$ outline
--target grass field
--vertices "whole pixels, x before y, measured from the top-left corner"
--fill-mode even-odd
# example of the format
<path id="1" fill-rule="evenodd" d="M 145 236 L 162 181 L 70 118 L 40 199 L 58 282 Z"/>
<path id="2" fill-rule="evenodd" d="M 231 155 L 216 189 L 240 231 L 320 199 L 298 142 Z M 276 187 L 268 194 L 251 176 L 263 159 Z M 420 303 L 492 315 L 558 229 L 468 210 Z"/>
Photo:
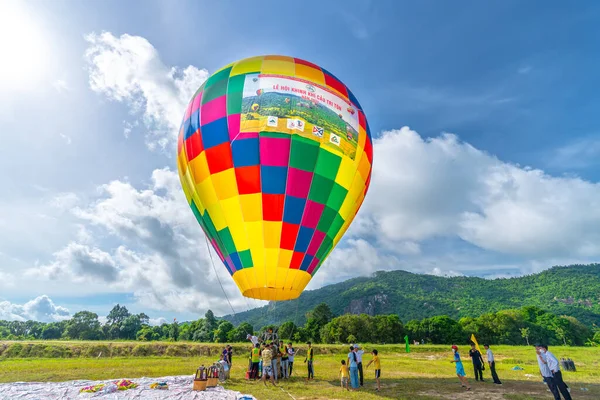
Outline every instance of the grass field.
<path id="1" fill-rule="evenodd" d="M 224 387 L 252 394 L 259 399 L 377 399 L 503 399 L 517 400 L 553 398 L 541 381 L 533 347 L 494 346 L 498 373 L 503 382 L 502 386 L 492 385 L 488 369 L 483 373 L 488 382 L 474 382 L 470 361 L 464 359 L 468 348 L 462 345 L 461 353 L 472 389 L 470 393 L 461 388 L 455 375 L 448 346 L 414 346 L 407 355 L 399 345 L 375 346 L 380 352 L 382 367 L 382 392 L 374 391 L 373 368 L 366 370 L 365 387 L 358 392 L 346 392 L 339 387 L 338 371 L 341 359 L 345 358 L 346 346 L 316 346 L 315 367 L 315 381 L 305 382 L 306 368 L 301 355 L 295 363 L 294 376 L 290 381 L 280 381 L 280 388 L 266 387 L 260 382 L 249 382 L 243 379 L 247 365 L 246 344 L 239 344 L 234 347 L 232 379 Z M 124 354 L 123 348 L 128 348 L 130 355 L 140 342 L 105 343 L 91 342 L 31 342 L 41 346 L 79 346 L 82 351 L 78 357 L 58 358 L 14 357 L 16 351 L 7 355 L 6 350 L 15 343 L 0 343 L 0 382 L 27 381 L 60 381 L 80 379 L 98 379 L 149 377 L 192 374 L 200 364 L 211 364 L 219 350 L 219 345 L 155 343 L 148 346 L 156 346 L 168 354 L 169 346 L 179 346 L 177 352 L 197 348 L 214 355 L 183 356 L 134 356 L 98 357 L 93 351 L 85 351 L 90 346 L 99 346 L 112 349 L 120 347 L 114 354 Z M 591 400 L 600 398 L 600 348 L 555 347 L 550 349 L 558 358 L 569 357 L 575 361 L 578 372 L 563 372 L 574 398 Z M 523 371 L 510 370 L 515 364 L 524 367 Z M 364 345 L 367 351 L 374 346 Z M 366 362 L 370 359 L 370 355 L 365 355 Z M 20 350 L 29 345 L 24 343 Z"/>

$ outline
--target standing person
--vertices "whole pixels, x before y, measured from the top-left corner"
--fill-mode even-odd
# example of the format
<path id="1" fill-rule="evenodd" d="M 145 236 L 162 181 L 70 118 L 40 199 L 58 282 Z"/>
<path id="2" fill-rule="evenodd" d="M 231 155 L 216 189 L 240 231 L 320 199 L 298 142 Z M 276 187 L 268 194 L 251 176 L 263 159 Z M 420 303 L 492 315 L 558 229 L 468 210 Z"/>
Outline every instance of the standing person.
<path id="1" fill-rule="evenodd" d="M 484 381 L 482 372 L 483 370 L 484 362 L 481 354 L 476 348 L 475 343 L 472 343 L 469 351 L 469 355 L 472 359 L 475 376 L 476 381 L 481 380 L 482 382 Z"/>
<path id="2" fill-rule="evenodd" d="M 462 387 L 466 387 L 467 391 L 471 390 L 471 388 L 466 377 L 466 374 L 458 351 L 458 347 L 454 344 L 452 347 L 454 358 L 450 363 L 455 363 L 457 377 L 459 378 Z"/>
<path id="3" fill-rule="evenodd" d="M 278 380 L 278 358 L 279 354 L 278 347 L 276 342 L 271 342 L 269 345 L 269 349 L 271 353 L 272 359 L 271 364 L 272 370 L 272 374 L 276 383 Z"/>
<path id="4" fill-rule="evenodd" d="M 230 377 L 230 368 L 225 356 L 222 355 L 221 354 L 219 363 L 222 365 L 224 371 L 225 379 L 229 379 Z"/>
<path id="5" fill-rule="evenodd" d="M 259 341 L 258 337 L 250 334 L 247 334 L 247 339 L 251 341 L 253 346 L 253 349 L 259 342 Z"/>
<path id="6" fill-rule="evenodd" d="M 230 367 L 231 369 L 232 363 L 232 359 L 233 349 L 231 345 L 229 345 L 228 348 L 228 359 Z"/>
<path id="7" fill-rule="evenodd" d="M 349 366 L 350 378 L 351 385 L 354 391 L 359 388 L 358 370 L 358 359 L 355 348 L 352 346 L 350 346 L 350 351 L 348 354 L 348 359 L 347 361 Z"/>
<path id="8" fill-rule="evenodd" d="M 490 348 L 489 349 L 489 344 L 484 344 L 484 349 L 486 350 L 486 354 L 487 360 L 494 383 L 495 384 L 502 384 L 497 374 L 495 367 L 495 361 L 494 356 Z"/>
<path id="9" fill-rule="evenodd" d="M 289 375 L 287 376 L 291 377 L 292 376 L 294 357 L 295 353 L 295 349 L 292 346 L 292 342 L 288 343 L 287 351 L 288 355 L 289 373 Z"/>
<path id="10" fill-rule="evenodd" d="M 535 347 L 540 373 L 544 381 L 553 395 L 555 400 L 561 400 L 561 398 L 558 389 L 555 384 L 553 376 L 551 371 L 547 364 L 546 360 L 541 350 L 541 345 L 536 345 Z"/>
<path id="11" fill-rule="evenodd" d="M 381 369 L 380 360 L 378 354 L 378 352 L 375 348 L 372 352 L 373 357 L 371 361 L 367 364 L 367 369 L 373 362 L 375 369 L 375 377 L 377 385 L 376 391 L 380 391 L 380 383 Z"/>
<path id="12" fill-rule="evenodd" d="M 340 382 L 342 389 L 345 388 L 349 391 L 348 384 L 349 372 L 348 367 L 345 360 L 341 360 L 340 375 Z"/>
<path id="13" fill-rule="evenodd" d="M 260 346 L 257 341 L 251 352 L 251 361 L 252 363 L 250 375 L 250 379 L 257 379 L 260 360 Z"/>
<path id="14" fill-rule="evenodd" d="M 314 354 L 311 342 L 307 342 L 307 347 L 308 345 L 307 354 L 304 362 L 307 363 L 308 371 L 308 379 L 306 380 L 310 380 L 314 379 L 314 369 L 313 365 L 314 359 Z"/>
<path id="15" fill-rule="evenodd" d="M 553 392 L 555 399 L 560 400 L 560 396 L 558 394 L 559 390 L 565 400 L 570 400 L 572 399 L 568 390 L 568 388 L 562 377 L 562 372 L 561 372 L 558 359 L 549 351 L 547 345 L 539 345 L 535 348 L 540 350 L 538 356 L 551 372 L 552 376 L 553 383 L 556 389 L 556 393 Z"/>
<path id="16" fill-rule="evenodd" d="M 357 358 L 357 367 L 358 369 L 360 386 L 362 387 L 364 378 L 363 372 L 363 368 L 362 357 L 364 353 L 364 352 L 359 345 L 355 344 L 354 346 Z"/>
<path id="17" fill-rule="evenodd" d="M 263 364 L 262 381 L 266 387 L 266 377 L 269 376 L 271 383 L 275 386 L 277 386 L 275 382 L 273 371 L 272 362 L 273 358 L 272 353 L 271 346 L 268 344 L 262 352 L 262 360 Z"/>
<path id="18" fill-rule="evenodd" d="M 280 348 L 279 350 L 282 356 L 281 357 L 281 361 L 282 377 L 286 380 L 289 376 L 289 372 L 288 367 L 289 357 L 286 346 L 285 345 L 283 341 L 281 341 L 280 344 Z"/>

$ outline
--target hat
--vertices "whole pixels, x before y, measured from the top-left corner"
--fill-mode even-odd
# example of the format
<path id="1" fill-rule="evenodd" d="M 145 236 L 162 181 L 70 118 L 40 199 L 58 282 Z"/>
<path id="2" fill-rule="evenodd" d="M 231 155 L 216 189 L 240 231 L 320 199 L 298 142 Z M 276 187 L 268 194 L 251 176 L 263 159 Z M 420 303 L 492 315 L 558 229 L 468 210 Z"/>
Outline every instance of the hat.
<path id="1" fill-rule="evenodd" d="M 353 347 L 359 349 L 360 349 L 360 345 L 356 344 L 354 344 Z"/>
<path id="2" fill-rule="evenodd" d="M 458 350 L 458 347 L 456 345 L 452 345 L 452 347 L 450 348 L 457 350 Z"/>

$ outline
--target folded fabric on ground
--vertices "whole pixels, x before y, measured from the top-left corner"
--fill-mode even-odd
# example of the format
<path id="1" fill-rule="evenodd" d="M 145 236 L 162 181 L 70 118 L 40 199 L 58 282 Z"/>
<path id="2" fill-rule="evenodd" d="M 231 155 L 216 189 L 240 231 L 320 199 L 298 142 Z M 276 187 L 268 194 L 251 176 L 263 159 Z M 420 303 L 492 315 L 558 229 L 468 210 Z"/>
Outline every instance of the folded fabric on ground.
<path id="1" fill-rule="evenodd" d="M 115 382 L 120 381 L 116 379 L 97 381 L 72 381 L 66 382 L 32 383 L 20 382 L 0 384 L 0 400 L 42 400 L 87 399 L 111 400 L 115 399 L 124 400 L 142 399 L 155 400 L 173 400 L 177 399 L 196 400 L 238 400 L 246 396 L 246 398 L 256 400 L 253 396 L 245 395 L 235 391 L 227 390 L 219 386 L 212 388 L 208 388 L 204 391 L 192 391 L 193 375 L 153 378 L 142 378 L 130 379 L 138 386 L 125 390 L 103 390 L 101 389 L 112 387 L 116 388 Z M 164 390 L 151 389 L 151 385 L 157 382 L 168 384 L 168 389 Z M 80 392 L 80 390 L 87 387 L 102 387 L 96 392 Z"/>

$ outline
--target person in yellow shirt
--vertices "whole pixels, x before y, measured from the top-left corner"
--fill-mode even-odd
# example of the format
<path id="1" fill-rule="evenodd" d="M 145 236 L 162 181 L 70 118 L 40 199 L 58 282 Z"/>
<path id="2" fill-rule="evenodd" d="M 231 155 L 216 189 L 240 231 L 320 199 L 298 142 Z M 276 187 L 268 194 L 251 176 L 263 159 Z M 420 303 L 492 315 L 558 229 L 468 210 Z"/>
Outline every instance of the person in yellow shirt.
<path id="1" fill-rule="evenodd" d="M 250 379 L 257 379 L 258 375 L 259 365 L 261 357 L 260 352 L 260 346 L 257 342 L 251 352 L 251 366 Z"/>
<path id="2" fill-rule="evenodd" d="M 345 360 L 341 360 L 341 365 L 339 375 L 340 373 L 340 381 L 342 389 L 345 388 L 349 391 L 348 383 L 349 379 L 349 370 Z"/>
<path id="3" fill-rule="evenodd" d="M 274 386 L 277 386 L 274 379 L 274 373 L 272 365 L 273 357 L 273 352 L 277 349 L 272 349 L 272 344 L 268 344 L 262 352 L 261 355 L 263 363 L 262 380 L 266 387 L 266 379 L 268 375 L 271 382 Z"/>
<path id="4" fill-rule="evenodd" d="M 380 390 L 380 383 L 381 369 L 380 360 L 378 355 L 378 351 L 374 349 L 372 352 L 373 357 L 371 361 L 367 364 L 367 368 L 372 364 L 374 364 L 375 372 L 375 377 L 377 384 L 376 392 Z"/>

